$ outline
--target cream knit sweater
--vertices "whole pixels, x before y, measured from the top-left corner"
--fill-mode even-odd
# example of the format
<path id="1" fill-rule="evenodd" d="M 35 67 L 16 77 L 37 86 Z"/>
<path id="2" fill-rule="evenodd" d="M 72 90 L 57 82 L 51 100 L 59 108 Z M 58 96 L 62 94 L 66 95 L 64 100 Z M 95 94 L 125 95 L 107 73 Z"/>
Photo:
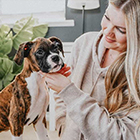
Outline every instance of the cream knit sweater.
<path id="1" fill-rule="evenodd" d="M 71 77 L 72 83 L 60 92 L 59 95 L 55 94 L 56 104 L 56 126 L 59 133 L 61 128 L 61 140 L 134 140 L 136 139 L 134 131 L 139 118 L 140 118 L 140 112 L 133 110 L 125 116 L 126 112 L 118 114 L 110 115 L 106 108 L 104 106 L 104 101 L 106 94 L 104 80 L 108 67 L 104 68 L 100 68 L 100 62 L 105 50 L 104 46 L 102 44 L 102 31 L 98 35 L 94 32 L 90 32 L 83 35 L 76 40 L 74 44 L 72 53 L 71 57 L 68 62 L 72 69 L 72 73 Z"/>

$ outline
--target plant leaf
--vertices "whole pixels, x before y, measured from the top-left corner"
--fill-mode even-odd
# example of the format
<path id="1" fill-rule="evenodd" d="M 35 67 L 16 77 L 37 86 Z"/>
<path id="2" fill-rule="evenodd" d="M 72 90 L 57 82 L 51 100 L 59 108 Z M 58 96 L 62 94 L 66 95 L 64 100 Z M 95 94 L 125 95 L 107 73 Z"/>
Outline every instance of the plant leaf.
<path id="1" fill-rule="evenodd" d="M 0 92 L 2 90 L 3 86 L 3 84 L 1 80 L 0 81 Z"/>
<path id="2" fill-rule="evenodd" d="M 48 30 L 48 24 L 39 24 L 41 25 L 34 26 L 33 29 L 33 36 L 32 40 L 38 37 L 44 37 L 46 34 Z"/>
<path id="3" fill-rule="evenodd" d="M 0 67 L 1 65 L 0 70 L 0 80 L 2 84 L 3 82 L 4 86 L 6 86 L 13 80 L 14 76 L 15 75 L 11 73 L 13 69 L 13 62 L 7 58 L 0 58 Z"/>
<path id="4" fill-rule="evenodd" d="M 13 35 L 11 30 L 10 32 L 10 29 L 8 25 L 2 25 L 0 29 L 0 55 L 1 57 L 10 53 L 12 48 L 13 43 L 12 39 Z"/>
<path id="5" fill-rule="evenodd" d="M 26 42 L 31 40 L 33 36 L 33 26 L 35 23 L 35 19 L 31 18 L 33 17 L 31 16 L 32 17 L 24 18 L 16 22 L 13 28 L 13 30 L 16 34 L 13 39 L 13 45 L 16 50 L 17 50 L 20 44 L 24 42 Z"/>
<path id="6" fill-rule="evenodd" d="M 7 37 L 8 32 L 9 34 L 10 28 L 8 25 L 4 24 L 2 26 L 1 24 L 0 31 L 0 37 L 5 38 L 6 35 Z"/>
<path id="7" fill-rule="evenodd" d="M 21 66 L 17 65 L 14 61 L 13 66 L 13 72 L 11 73 L 16 74 L 20 73 L 23 67 L 23 63 Z"/>
<path id="8" fill-rule="evenodd" d="M 8 73 L 5 78 L 4 81 L 4 86 L 5 88 L 8 84 L 12 83 L 11 82 L 14 78 L 15 74 L 9 73 Z"/>

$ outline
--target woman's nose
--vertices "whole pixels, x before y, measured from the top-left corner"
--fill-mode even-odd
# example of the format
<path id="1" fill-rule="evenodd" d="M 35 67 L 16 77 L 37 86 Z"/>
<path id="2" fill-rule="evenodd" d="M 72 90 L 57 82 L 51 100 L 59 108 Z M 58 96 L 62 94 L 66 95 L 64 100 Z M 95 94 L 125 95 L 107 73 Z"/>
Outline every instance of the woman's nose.
<path id="1" fill-rule="evenodd" d="M 111 37 L 114 37 L 114 29 L 113 25 L 109 24 L 111 25 L 106 26 L 104 29 L 104 34 Z"/>

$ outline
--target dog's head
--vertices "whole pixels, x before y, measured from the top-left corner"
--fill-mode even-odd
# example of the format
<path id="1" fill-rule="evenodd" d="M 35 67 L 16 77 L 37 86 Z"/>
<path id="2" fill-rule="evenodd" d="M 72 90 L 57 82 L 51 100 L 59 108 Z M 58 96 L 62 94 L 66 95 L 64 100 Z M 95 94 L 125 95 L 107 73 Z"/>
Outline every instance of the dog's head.
<path id="1" fill-rule="evenodd" d="M 19 65 L 21 65 L 23 62 L 24 58 L 28 58 L 28 62 L 29 60 L 30 64 L 36 66 L 34 67 L 38 67 L 37 69 L 42 71 L 43 72 L 47 73 L 50 72 L 55 72 L 60 70 L 64 65 L 64 63 L 61 56 L 60 55 L 60 51 L 62 54 L 64 58 L 64 54 L 62 42 L 58 38 L 54 37 L 49 37 L 51 38 L 38 38 L 31 42 L 28 42 L 21 44 L 14 58 L 14 61 Z"/>

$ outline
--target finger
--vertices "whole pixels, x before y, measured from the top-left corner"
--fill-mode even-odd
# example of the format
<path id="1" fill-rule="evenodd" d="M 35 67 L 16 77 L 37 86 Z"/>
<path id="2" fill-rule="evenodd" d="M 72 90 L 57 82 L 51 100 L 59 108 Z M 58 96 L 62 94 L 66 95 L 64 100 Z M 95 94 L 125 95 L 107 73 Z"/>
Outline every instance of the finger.
<path id="1" fill-rule="evenodd" d="M 45 75 L 46 79 L 52 79 L 53 81 L 54 77 L 54 74 L 52 73 L 48 73 Z"/>
<path id="2" fill-rule="evenodd" d="M 64 64 L 64 65 L 61 69 L 60 71 L 65 69 L 67 66 L 67 64 Z"/>
<path id="3" fill-rule="evenodd" d="M 53 89 L 53 86 L 49 83 L 47 83 L 48 88 Z"/>
<path id="4" fill-rule="evenodd" d="M 62 70 L 66 68 L 67 66 L 67 64 L 63 64 L 65 65 L 60 69 Z"/>
<path id="5" fill-rule="evenodd" d="M 45 80 L 47 83 L 52 83 L 54 81 L 52 77 L 47 76 L 46 75 Z"/>
<path id="6" fill-rule="evenodd" d="M 62 68 L 60 71 L 57 72 L 63 74 L 71 69 L 69 66 L 67 68 L 66 66 L 63 70 Z"/>
<path id="7" fill-rule="evenodd" d="M 71 72 L 68 72 L 63 75 L 66 77 L 67 77 L 71 75 Z"/>
<path id="8" fill-rule="evenodd" d="M 41 71 L 37 72 L 41 75 L 43 75 L 45 74 Z"/>
<path id="9" fill-rule="evenodd" d="M 46 77 L 53 80 L 54 81 L 59 80 L 57 79 L 63 76 L 63 75 L 59 73 L 49 73 L 51 74 L 46 74 Z"/>
<path id="10" fill-rule="evenodd" d="M 70 71 L 65 72 L 67 71 L 62 71 L 64 72 L 59 73 L 66 77 L 67 77 L 72 74 L 71 73 Z"/>
<path id="11" fill-rule="evenodd" d="M 70 67 L 68 65 L 63 71 L 65 72 L 70 70 Z"/>

